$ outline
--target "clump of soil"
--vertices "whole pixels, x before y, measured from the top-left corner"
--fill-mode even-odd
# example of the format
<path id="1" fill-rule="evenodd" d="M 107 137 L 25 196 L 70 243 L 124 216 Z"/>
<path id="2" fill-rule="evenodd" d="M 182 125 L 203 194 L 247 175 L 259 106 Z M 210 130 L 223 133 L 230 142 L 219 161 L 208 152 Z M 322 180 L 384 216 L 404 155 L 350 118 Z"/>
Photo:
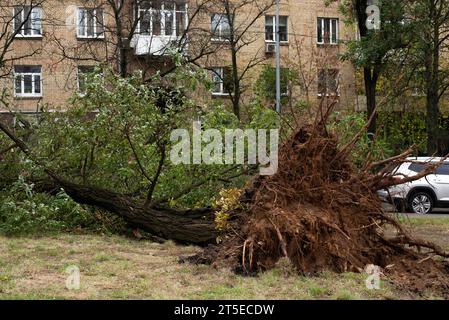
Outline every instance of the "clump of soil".
<path id="1" fill-rule="evenodd" d="M 207 255 L 212 263 L 225 263 L 241 273 L 253 274 L 273 268 L 280 258 L 287 257 L 300 274 L 312 274 L 327 270 L 338 272 L 362 272 L 368 264 L 373 264 L 383 268 L 383 273 L 400 286 L 416 291 L 431 289 L 446 297 L 449 297 L 449 263 L 432 259 L 436 255 L 449 257 L 442 249 L 431 243 L 413 239 L 394 218 L 384 213 L 380 200 L 376 193 L 379 188 L 400 183 L 400 179 L 394 178 L 392 170 L 406 158 L 407 154 L 377 163 L 367 163 L 363 169 L 355 169 L 350 160 L 350 151 L 357 139 L 344 146 L 339 146 L 337 137 L 328 131 L 322 121 L 299 129 L 279 148 L 279 170 L 274 176 L 257 176 L 242 198 L 247 208 L 244 212 L 237 213 L 225 241 L 216 249 L 205 249 L 200 260 L 205 263 Z M 386 224 L 392 225 L 396 231 L 393 238 L 388 238 L 383 230 Z"/>

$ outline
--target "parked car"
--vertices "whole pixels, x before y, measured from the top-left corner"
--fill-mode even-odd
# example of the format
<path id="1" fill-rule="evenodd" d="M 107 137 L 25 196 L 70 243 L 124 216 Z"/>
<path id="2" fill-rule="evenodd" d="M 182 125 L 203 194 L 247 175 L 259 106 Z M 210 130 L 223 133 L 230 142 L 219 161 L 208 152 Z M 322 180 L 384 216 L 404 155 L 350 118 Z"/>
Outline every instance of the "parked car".
<path id="1" fill-rule="evenodd" d="M 449 160 L 444 162 L 436 170 L 434 174 L 430 174 L 420 179 L 391 187 L 386 190 L 379 190 L 378 193 L 383 200 L 395 205 L 398 210 L 402 212 L 406 210 L 418 214 L 428 214 L 436 207 L 449 207 Z M 406 176 L 413 176 L 424 170 L 428 162 L 439 162 L 442 158 L 415 157 L 406 159 L 410 162 L 405 162 L 396 169 L 396 174 L 401 177 Z"/>

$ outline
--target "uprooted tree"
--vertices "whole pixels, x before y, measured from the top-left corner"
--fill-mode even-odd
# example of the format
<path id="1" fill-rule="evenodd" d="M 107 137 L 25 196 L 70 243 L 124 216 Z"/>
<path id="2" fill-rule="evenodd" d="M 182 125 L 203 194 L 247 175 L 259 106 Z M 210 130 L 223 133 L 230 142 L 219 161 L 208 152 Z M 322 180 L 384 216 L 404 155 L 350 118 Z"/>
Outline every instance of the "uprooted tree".
<path id="1" fill-rule="evenodd" d="M 411 153 L 412 149 L 392 158 L 378 161 L 367 160 L 363 168 L 355 168 L 351 161 L 351 152 L 366 127 L 350 141 L 341 146 L 336 135 L 328 130 L 326 122 L 332 109 L 332 104 L 319 112 L 312 123 L 294 128 L 279 150 L 279 170 L 274 176 L 255 176 L 240 198 L 242 206 L 230 213 L 221 235 L 222 243 L 207 247 L 199 257 L 202 262 L 218 263 L 225 262 L 236 270 L 249 274 L 272 268 L 280 258 L 287 257 L 300 273 L 312 273 L 328 270 L 339 272 L 350 271 L 361 272 L 367 264 L 379 265 L 393 278 L 410 287 L 419 289 L 419 285 L 434 286 L 443 294 L 449 293 L 447 262 L 433 259 L 434 255 L 448 259 L 449 254 L 434 244 L 413 238 L 394 218 L 383 212 L 376 190 L 425 176 L 434 170 L 438 164 L 429 164 L 424 171 L 413 177 L 395 177 L 394 170 Z M 75 99 L 73 108 L 63 113 L 44 113 L 29 142 L 23 141 L 7 124 L 0 122 L 3 139 L 9 138 L 34 165 L 28 175 L 32 179 L 47 177 L 77 202 L 100 207 L 124 218 L 131 226 L 142 229 L 162 239 L 172 239 L 182 243 L 215 244 L 219 234 L 214 222 L 214 210 L 210 207 L 198 208 L 198 194 L 211 193 L 234 183 L 233 179 L 252 172 L 243 166 L 207 165 L 172 165 L 168 159 L 172 144 L 169 138 L 171 130 L 190 123 L 191 119 L 202 117 L 204 127 L 230 127 L 238 123 L 235 117 L 221 109 L 206 113 L 185 98 L 180 90 L 168 90 L 141 84 L 139 78 L 118 79 L 112 74 L 99 81 L 93 79 L 85 97 Z M 190 73 L 173 75 L 172 84 L 184 77 L 190 77 Z M 395 230 L 390 236 L 384 232 L 387 225 Z"/>
<path id="2" fill-rule="evenodd" d="M 215 241 L 216 235 L 212 208 L 198 209 L 185 209 L 196 206 L 208 206 L 201 199 L 211 198 L 218 190 L 232 184 L 233 179 L 248 173 L 251 168 L 234 165 L 173 165 L 170 160 L 171 147 L 175 142 L 170 141 L 170 134 L 175 129 L 183 128 L 192 131 L 192 120 L 201 119 L 203 127 L 230 128 L 238 126 L 238 121 L 233 114 L 217 107 L 213 113 L 204 110 L 185 97 L 183 91 L 195 91 L 194 87 L 186 88 L 176 83 L 195 83 L 195 79 L 191 78 L 191 70 L 172 73 L 159 81 L 157 87 L 145 84 L 139 75 L 123 79 L 112 73 L 92 74 L 85 97 L 74 97 L 73 106 L 66 111 L 42 112 L 37 124 L 27 133 L 31 141 L 26 143 L 18 139 L 17 134 L 3 121 L 1 138 L 2 142 L 9 141 L 8 136 L 15 141 L 6 143 L 3 162 L 7 162 L 12 149 L 22 148 L 36 165 L 22 173 L 37 185 L 44 185 L 48 189 L 61 188 L 77 202 L 100 207 L 124 217 L 131 226 L 141 228 L 158 237 L 188 243 L 204 244 Z M 168 83 L 177 89 L 163 88 Z M 20 119 L 20 114 L 15 115 Z"/>

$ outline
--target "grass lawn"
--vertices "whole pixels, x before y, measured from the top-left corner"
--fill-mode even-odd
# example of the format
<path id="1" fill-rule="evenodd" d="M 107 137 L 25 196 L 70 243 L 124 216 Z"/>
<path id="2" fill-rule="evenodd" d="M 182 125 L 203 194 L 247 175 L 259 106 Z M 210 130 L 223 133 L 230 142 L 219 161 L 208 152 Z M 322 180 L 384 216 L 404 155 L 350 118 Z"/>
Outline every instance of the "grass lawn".
<path id="1" fill-rule="evenodd" d="M 421 216 L 400 215 L 396 217 L 405 225 L 408 230 L 417 237 L 425 239 L 433 242 L 439 245 L 446 250 L 449 250 L 449 217 L 445 216 L 437 217 L 439 216 L 434 215 L 430 217 L 425 215 Z"/>
<path id="2" fill-rule="evenodd" d="M 353 299 L 368 298 L 379 299 L 394 298 L 396 293 L 389 283 L 382 283 L 381 290 L 370 290 L 365 287 L 365 275 L 348 273 L 339 275 L 331 273 L 324 273 L 316 277 L 302 277 L 295 274 L 284 260 L 277 268 L 257 277 L 244 277 L 238 276 L 227 270 L 218 270 L 209 266 L 182 264 L 178 263 L 178 256 L 191 254 L 199 250 L 194 247 L 177 246 L 171 242 L 160 244 L 143 241 L 137 241 L 117 236 L 79 235 L 57 235 L 59 236 L 28 238 L 12 238 L 0 237 L 0 299 L 127 299 L 131 298 L 144 299 L 312 299 L 320 298 L 331 299 Z M 81 270 L 81 289 L 69 291 L 65 286 L 66 276 L 65 267 L 76 264 Z"/>
<path id="3" fill-rule="evenodd" d="M 412 215 L 414 216 L 406 215 L 400 215 L 398 216 L 400 220 L 400 221 L 406 224 L 409 224 L 417 226 L 421 226 L 425 225 L 430 226 L 440 226 L 449 228 L 449 217 L 445 216 L 441 216 L 441 217 L 435 215 L 430 217 L 425 215 L 418 215 L 420 216 Z"/>
<path id="4" fill-rule="evenodd" d="M 366 275 L 353 273 L 337 274 L 328 272 L 312 277 L 298 276 L 285 261 L 281 261 L 278 267 L 257 277 L 242 277 L 234 274 L 228 270 L 222 270 L 202 265 L 178 264 L 178 257 L 195 253 L 199 248 L 175 245 L 172 241 L 160 244 L 117 236 L 106 236 L 87 234 L 62 234 L 42 237 L 8 237 L 0 236 L 0 299 L 387 299 L 412 298 L 408 293 L 397 291 L 389 282 L 383 281 L 379 290 L 366 289 L 365 283 Z M 404 221 L 407 226 L 423 237 L 437 242 L 447 248 L 449 244 L 449 219 L 440 220 L 417 218 Z M 66 268 L 72 265 L 78 266 L 81 273 L 81 286 L 79 290 L 69 290 L 64 286 L 67 277 Z"/>

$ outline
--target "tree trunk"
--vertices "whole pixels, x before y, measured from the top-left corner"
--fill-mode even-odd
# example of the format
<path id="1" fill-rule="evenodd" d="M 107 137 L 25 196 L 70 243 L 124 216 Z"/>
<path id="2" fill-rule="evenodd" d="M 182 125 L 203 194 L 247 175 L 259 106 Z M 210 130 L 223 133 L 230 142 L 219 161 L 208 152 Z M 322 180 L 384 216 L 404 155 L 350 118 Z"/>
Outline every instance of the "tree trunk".
<path id="1" fill-rule="evenodd" d="M 426 119 L 427 135 L 427 153 L 429 156 L 433 155 L 437 155 L 439 150 L 439 131 L 440 133 L 439 124 L 439 120 L 440 116 L 438 99 L 437 94 L 435 94 L 433 89 L 429 89 L 427 95 L 426 107 L 427 113 Z"/>
<path id="2" fill-rule="evenodd" d="M 116 2 L 109 2 L 113 9 L 115 22 L 116 26 L 117 48 L 117 64 L 118 72 L 123 79 L 127 76 L 128 62 L 128 58 L 127 56 L 129 44 L 128 41 L 124 42 L 124 32 L 122 11 L 123 11 L 124 4 L 123 0 Z"/>
<path id="3" fill-rule="evenodd" d="M 424 59 L 425 63 L 426 99 L 426 108 L 427 114 L 426 118 L 427 138 L 427 155 L 438 155 L 440 147 L 440 126 L 440 113 L 439 104 L 440 94 L 439 90 L 440 86 L 439 74 L 440 46 L 436 43 L 429 43 L 425 49 L 425 55 Z M 439 39 L 439 31 L 437 25 L 433 31 L 433 37 L 437 37 L 434 39 Z"/>
<path id="4" fill-rule="evenodd" d="M 186 243 L 200 245 L 205 245 L 216 241 L 217 234 L 215 228 L 213 210 L 212 208 L 189 209 L 184 211 L 167 208 L 149 206 L 145 206 L 143 201 L 139 202 L 125 195 L 98 188 L 88 187 L 82 186 L 63 181 L 59 183 L 68 195 L 75 201 L 81 204 L 93 205 L 99 207 L 115 214 L 121 217 L 132 226 L 148 232 L 161 238 L 173 240 L 180 243 Z"/>
<path id="5" fill-rule="evenodd" d="M 124 46 L 122 39 L 120 42 L 119 53 L 119 73 L 122 78 L 125 78 L 127 75 L 127 50 Z"/>
<path id="6" fill-rule="evenodd" d="M 367 120 L 372 119 L 367 129 L 368 134 L 370 139 L 374 139 L 375 138 L 377 123 L 376 104 L 376 90 L 378 75 L 375 67 L 373 71 L 369 67 L 364 69 L 364 79 L 367 104 Z"/>
<path id="7" fill-rule="evenodd" d="M 367 129 L 368 136 L 372 140 L 374 140 L 376 132 L 377 122 L 377 115 L 375 114 L 376 110 L 376 89 L 377 83 L 379 76 L 379 61 L 377 61 L 373 64 L 371 64 L 364 67 L 364 79 L 365 91 L 367 107 L 367 119 L 372 119 Z M 367 18 L 366 11 L 368 4 L 367 0 L 357 0 L 355 3 L 355 9 L 357 17 L 357 22 L 359 29 L 361 38 L 368 35 L 368 31 L 365 23 Z M 373 113 L 375 115 L 372 117 Z"/>
<path id="8" fill-rule="evenodd" d="M 237 117 L 240 121 L 240 98 L 241 94 L 240 89 L 240 82 L 238 72 L 237 54 L 234 49 L 231 49 L 232 57 L 232 67 L 233 95 L 232 100 L 233 108 L 233 112 Z"/>
<path id="9" fill-rule="evenodd" d="M 24 141 L 17 137 L 13 131 L 6 125 L 0 121 L 0 131 L 4 132 L 30 160 L 40 166 L 56 185 L 62 187 L 69 196 L 78 203 L 96 206 L 113 213 L 121 217 L 132 226 L 139 228 L 161 238 L 173 240 L 182 243 L 187 243 L 199 245 L 205 245 L 216 241 L 217 233 L 215 228 L 213 210 L 212 208 L 207 208 L 184 210 L 179 210 L 148 205 L 142 200 L 136 200 L 131 197 L 126 195 L 95 187 L 89 187 L 72 183 L 61 177 L 46 166 L 46 164 L 39 159 L 34 157 L 30 150 Z"/>
<path id="10" fill-rule="evenodd" d="M 235 37 L 235 26 L 234 13 L 231 9 L 231 5 L 230 1 L 224 2 L 224 7 L 230 28 L 229 42 L 230 48 L 232 68 L 231 73 L 232 71 L 232 88 L 229 90 L 232 91 L 232 95 L 230 95 L 232 103 L 233 112 L 240 121 L 240 105 L 241 91 L 240 80 L 238 72 L 238 65 L 237 48 L 238 44 Z"/>

